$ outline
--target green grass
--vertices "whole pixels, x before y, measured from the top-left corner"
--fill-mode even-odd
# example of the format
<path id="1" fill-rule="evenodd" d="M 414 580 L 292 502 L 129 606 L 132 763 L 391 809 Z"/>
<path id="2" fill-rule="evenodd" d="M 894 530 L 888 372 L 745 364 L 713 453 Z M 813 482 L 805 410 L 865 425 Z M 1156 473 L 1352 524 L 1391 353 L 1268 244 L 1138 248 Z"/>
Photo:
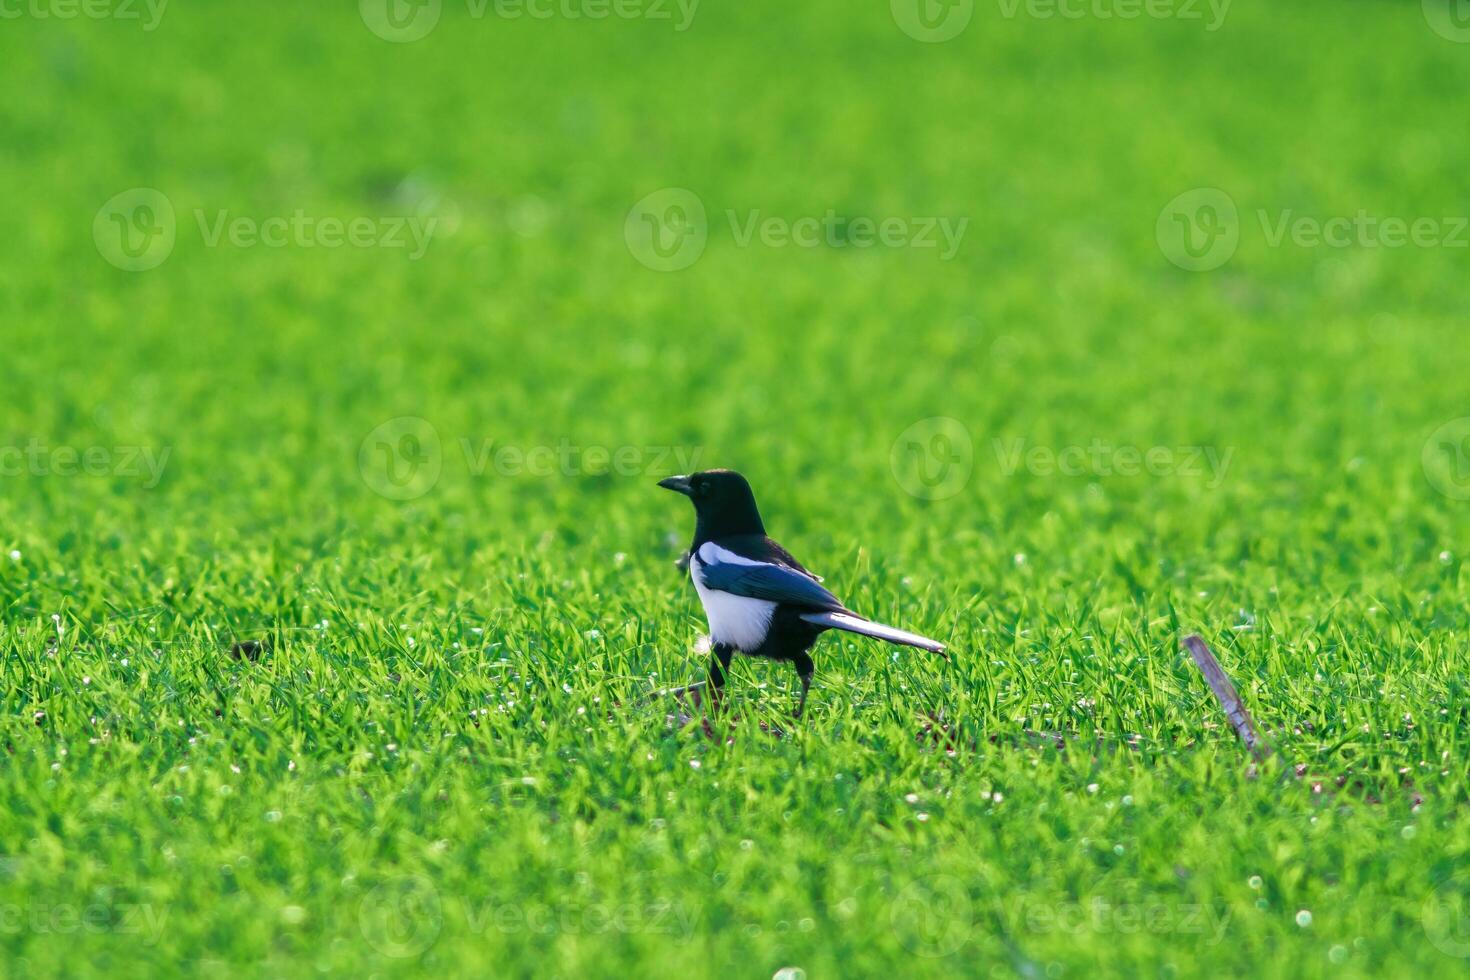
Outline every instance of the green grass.
<path id="1" fill-rule="evenodd" d="M 1470 50 L 1433 32 L 1417 2 L 1237 4 L 1218 31 L 1182 19 L 1047 19 L 981 3 L 966 31 L 942 45 L 911 41 L 883 4 L 709 3 L 682 32 L 671 21 L 473 18 L 456 2 L 422 41 L 386 43 L 346 4 L 171 3 L 152 32 L 124 19 L 0 20 L 0 340 L 0 736 L 0 972 L 18 976 L 774 976 L 1287 976 L 1451 975 L 1470 965 L 1467 734 L 1470 506 L 1431 433 L 1467 413 L 1466 248 L 1273 245 L 1281 216 L 1447 218 L 1466 213 L 1464 102 Z M 810 717 L 790 723 L 795 678 L 782 666 L 740 662 L 714 738 L 644 697 L 703 675 L 697 598 L 672 564 L 693 527 L 687 505 L 652 485 L 681 464 L 660 446 L 752 478 L 772 532 L 858 610 L 951 642 L 951 662 L 833 635 L 821 640 Z M 209 243 L 218 215 L 263 219 L 434 218 L 427 249 Z M 1239 250 L 1210 272 L 1178 269 L 1155 237 L 1162 208 L 1192 188 L 1221 188 L 1238 207 Z M 624 238 L 629 208 L 663 187 L 692 190 L 709 216 L 705 252 L 681 272 L 646 268 Z M 135 186 L 160 191 L 177 214 L 174 250 L 147 272 L 116 269 L 92 235 L 99 207 Z M 1189 631 L 1208 637 L 1278 750 L 1255 771 L 1178 647 Z M 378 426 L 405 416 L 439 476 L 409 500 L 386 497 Z M 864 218 L 967 220 L 959 250 L 853 246 Z M 959 458 L 942 499 L 925 499 L 900 434 L 931 418 Z M 743 242 L 749 217 L 820 218 L 844 218 L 813 248 Z M 569 452 L 542 476 L 514 454 L 561 446 L 625 448 L 620 466 Z M 1116 474 L 1116 449 L 1177 451 L 1156 473 Z M 256 663 L 228 655 L 237 639 L 274 643 Z M 57 448 L 95 449 L 92 475 Z M 1217 465 L 1187 465 L 1188 447 L 1208 447 Z"/>

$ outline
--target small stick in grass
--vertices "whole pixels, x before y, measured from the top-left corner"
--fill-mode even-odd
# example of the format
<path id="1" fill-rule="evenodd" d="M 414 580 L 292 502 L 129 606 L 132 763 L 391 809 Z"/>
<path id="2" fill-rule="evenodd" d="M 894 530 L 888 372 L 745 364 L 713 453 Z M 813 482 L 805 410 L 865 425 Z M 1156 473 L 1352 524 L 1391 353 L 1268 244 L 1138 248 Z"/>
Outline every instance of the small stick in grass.
<path id="1" fill-rule="evenodd" d="M 1197 635 L 1189 635 L 1183 642 L 1224 711 L 1233 728 L 1251 751 L 1260 759 L 1271 751 L 1261 737 L 1250 714 L 1230 680 L 1202 638 Z"/>

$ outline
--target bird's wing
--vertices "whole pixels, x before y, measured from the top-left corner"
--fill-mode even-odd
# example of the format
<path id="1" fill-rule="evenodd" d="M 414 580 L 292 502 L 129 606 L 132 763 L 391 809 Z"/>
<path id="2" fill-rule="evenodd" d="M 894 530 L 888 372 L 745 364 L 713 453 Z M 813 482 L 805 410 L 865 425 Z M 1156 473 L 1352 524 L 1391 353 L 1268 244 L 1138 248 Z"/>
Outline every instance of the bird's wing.
<path id="1" fill-rule="evenodd" d="M 773 563 L 791 568 L 818 583 L 823 581 L 822 577 L 808 570 L 783 547 L 773 540 L 767 537 L 763 542 L 767 553 L 766 557 Z"/>
<path id="2" fill-rule="evenodd" d="M 776 563 L 752 560 L 709 542 L 698 552 L 700 577 L 706 588 L 735 595 L 821 610 L 847 611 L 839 599 L 805 573 Z"/>

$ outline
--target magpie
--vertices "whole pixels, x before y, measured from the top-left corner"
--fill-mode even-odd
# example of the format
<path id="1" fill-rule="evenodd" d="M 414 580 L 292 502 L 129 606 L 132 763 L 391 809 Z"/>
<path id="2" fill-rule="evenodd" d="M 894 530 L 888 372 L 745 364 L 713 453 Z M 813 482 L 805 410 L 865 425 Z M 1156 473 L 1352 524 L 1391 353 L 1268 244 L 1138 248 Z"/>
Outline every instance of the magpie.
<path id="1" fill-rule="evenodd" d="M 943 654 L 946 646 L 932 639 L 868 620 L 849 609 L 786 550 L 766 534 L 750 485 L 741 474 L 729 470 L 717 469 L 662 479 L 658 486 L 690 497 L 697 515 L 693 543 L 678 564 L 686 565 L 707 617 L 712 648 L 709 683 L 713 698 L 720 696 L 734 654 L 793 662 L 802 687 L 796 718 L 803 713 L 815 666 L 808 652 L 822 632 L 835 629 Z"/>

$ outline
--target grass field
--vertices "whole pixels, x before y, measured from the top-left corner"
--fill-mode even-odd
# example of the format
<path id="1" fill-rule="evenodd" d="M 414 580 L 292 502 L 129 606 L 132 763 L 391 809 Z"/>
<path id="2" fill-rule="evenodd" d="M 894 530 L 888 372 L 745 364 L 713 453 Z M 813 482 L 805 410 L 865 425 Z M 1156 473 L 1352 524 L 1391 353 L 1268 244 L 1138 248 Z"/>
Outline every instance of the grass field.
<path id="1" fill-rule="evenodd" d="M 686 3 L 511 5 L 252 4 L 25 1 L 0 18 L 0 385 L 0 973 L 11 976 L 736 976 L 740 977 L 1445 976 L 1470 972 L 1470 607 L 1470 371 L 1465 92 L 1470 28 L 1416 2 L 990 4 Z M 774 534 L 857 610 L 949 641 L 951 661 L 846 637 L 824 637 L 808 717 L 791 722 L 796 678 L 782 665 L 738 662 L 725 715 L 681 728 L 651 691 L 703 677 L 701 607 L 674 561 L 693 528 L 688 503 L 653 486 L 667 474 L 720 465 L 749 475 Z M 1277 750 L 1255 769 L 1178 645 L 1192 631 L 1209 639 Z"/>

